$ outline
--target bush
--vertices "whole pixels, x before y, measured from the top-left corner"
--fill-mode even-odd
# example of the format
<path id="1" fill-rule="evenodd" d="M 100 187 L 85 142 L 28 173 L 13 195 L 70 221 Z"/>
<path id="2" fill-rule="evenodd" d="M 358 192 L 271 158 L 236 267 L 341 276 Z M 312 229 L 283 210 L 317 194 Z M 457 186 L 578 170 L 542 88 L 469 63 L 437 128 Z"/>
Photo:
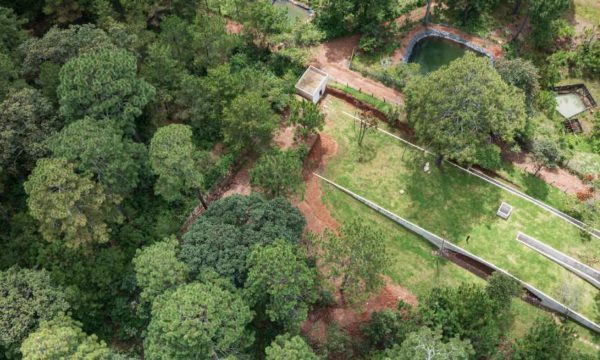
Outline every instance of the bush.
<path id="1" fill-rule="evenodd" d="M 250 171 L 250 178 L 252 186 L 258 187 L 270 197 L 285 196 L 292 193 L 298 188 L 302 181 L 302 162 L 296 151 L 292 150 L 276 150 L 262 156 Z"/>
<path id="2" fill-rule="evenodd" d="M 600 155 L 592 153 L 582 152 L 578 152 L 568 161 L 567 165 L 568 169 L 572 171 L 578 175 L 582 177 L 589 175 L 596 175 L 600 174 Z"/>

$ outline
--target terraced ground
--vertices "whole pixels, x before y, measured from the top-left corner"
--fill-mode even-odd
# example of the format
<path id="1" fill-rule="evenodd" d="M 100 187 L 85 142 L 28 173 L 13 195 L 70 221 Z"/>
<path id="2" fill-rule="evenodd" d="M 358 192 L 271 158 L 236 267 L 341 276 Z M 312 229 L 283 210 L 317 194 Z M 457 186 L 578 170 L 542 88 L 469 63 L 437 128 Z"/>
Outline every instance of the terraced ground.
<path id="1" fill-rule="evenodd" d="M 359 153 L 355 138 L 356 128 L 354 120 L 345 114 L 356 112 L 352 106 L 338 99 L 329 97 L 323 102 L 328 121 L 323 133 L 338 143 L 338 153 L 330 159 L 322 175 L 437 234 L 508 271 L 575 309 L 589 318 L 594 319 L 593 299 L 598 291 L 589 284 L 516 240 L 518 231 L 524 232 L 581 261 L 597 268 L 600 257 L 599 240 L 583 237 L 578 229 L 534 205 L 446 164 L 441 169 L 435 168 L 433 158 L 379 132 L 367 134 L 362 155 L 366 160 L 358 162 Z M 445 260 L 440 260 L 426 241 L 408 232 L 330 186 L 322 184 L 325 202 L 334 217 L 342 223 L 351 218 L 361 217 L 377 223 L 385 229 L 388 250 L 395 260 L 388 276 L 420 297 L 437 285 L 454 285 L 464 281 L 482 282 L 472 274 Z M 520 301 L 514 300 L 518 320 L 511 336 L 519 336 L 541 311 Z M 507 222 L 496 216 L 496 210 L 503 200 L 514 206 L 513 214 Z M 564 195 L 552 188 L 546 188 L 547 197 L 559 201 Z M 579 327 L 578 331 L 587 342 L 592 340 L 591 333 Z M 422 168 L 427 161 L 431 163 L 431 173 L 425 173 Z M 580 347 L 592 348 L 578 341 Z M 466 235 L 472 235 L 467 244 Z"/>

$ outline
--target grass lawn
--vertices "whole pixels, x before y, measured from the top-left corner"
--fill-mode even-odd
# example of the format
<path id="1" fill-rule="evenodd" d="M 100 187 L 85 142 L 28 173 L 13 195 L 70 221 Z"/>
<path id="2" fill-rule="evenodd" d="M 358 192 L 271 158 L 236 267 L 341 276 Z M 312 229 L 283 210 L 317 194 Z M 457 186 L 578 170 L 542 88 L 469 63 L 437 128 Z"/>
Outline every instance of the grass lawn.
<path id="1" fill-rule="evenodd" d="M 394 112 L 395 106 L 391 103 L 380 100 L 380 99 L 356 89 L 336 82 L 332 82 L 327 85 L 342 91 L 352 96 L 356 99 L 360 101 L 368 104 L 374 107 L 385 114 L 390 114 Z"/>
<path id="2" fill-rule="evenodd" d="M 600 3 L 596 0 L 574 0 L 575 8 L 575 19 L 579 21 L 584 20 L 584 22 L 593 25 L 600 26 Z"/>
<path id="3" fill-rule="evenodd" d="M 329 122 L 323 131 L 338 143 L 338 154 L 330 159 L 323 175 L 332 180 L 437 234 L 442 236 L 508 271 L 561 301 L 569 304 L 589 318 L 594 319 L 593 297 L 598 291 L 586 282 L 516 241 L 517 232 L 522 231 L 574 257 L 590 263 L 590 259 L 600 259 L 599 240 L 584 241 L 576 228 L 527 202 L 446 164 L 440 171 L 433 164 L 433 158 L 402 144 L 396 140 L 379 132 L 369 133 L 365 139 L 367 161 L 358 164 L 354 121 L 341 112 L 353 113 L 355 109 L 351 105 L 329 96 L 326 101 Z M 396 260 L 389 276 L 419 296 L 426 294 L 434 285 L 455 285 L 463 281 L 483 281 L 448 261 L 438 261 L 431 246 L 424 240 L 408 232 L 330 186 L 323 185 L 325 201 L 334 216 L 342 222 L 357 216 L 364 217 L 381 225 L 387 235 L 388 250 Z M 541 311 L 517 300 L 516 310 L 519 320 L 512 336 L 519 336 Z M 513 214 L 507 222 L 494 215 L 501 201 L 506 201 L 515 207 Z M 428 160 L 433 170 L 427 175 L 421 170 Z M 578 331 L 590 340 L 590 332 L 578 327 Z M 472 236 L 469 244 L 464 243 L 468 233 Z"/>

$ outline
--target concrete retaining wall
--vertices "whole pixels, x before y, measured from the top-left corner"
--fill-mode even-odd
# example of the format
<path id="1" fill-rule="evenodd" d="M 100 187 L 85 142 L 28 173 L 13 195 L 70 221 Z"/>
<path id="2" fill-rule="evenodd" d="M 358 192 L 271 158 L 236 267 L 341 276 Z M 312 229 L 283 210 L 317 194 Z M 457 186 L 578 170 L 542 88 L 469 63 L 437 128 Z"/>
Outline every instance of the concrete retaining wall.
<path id="1" fill-rule="evenodd" d="M 565 316 L 571 319 L 581 325 L 597 333 L 600 333 L 600 326 L 573 310 L 562 304 L 553 298 L 529 284 L 517 278 L 506 271 L 494 265 L 452 243 L 449 242 L 411 222 L 370 201 L 335 183 L 315 173 L 314 175 L 352 197 L 362 203 L 388 218 L 429 241 L 433 245 L 443 250 L 447 249 L 464 256 L 475 262 L 499 272 L 514 279 L 520 283 L 522 287 L 539 299 L 539 305 L 547 309 Z"/>
<path id="2" fill-rule="evenodd" d="M 561 252 L 523 233 L 519 232 L 517 236 L 517 240 L 530 248 L 555 262 L 588 282 L 600 290 L 600 271 L 597 270 L 572 258 Z"/>
<path id="3" fill-rule="evenodd" d="M 409 60 L 415 46 L 419 41 L 427 37 L 438 37 L 446 39 L 455 42 L 464 46 L 472 50 L 482 54 L 489 58 L 492 63 L 494 62 L 494 58 L 491 53 L 484 48 L 480 46 L 474 44 L 464 39 L 459 36 L 452 33 L 441 30 L 435 29 L 427 29 L 413 36 L 407 46 L 403 61 L 404 63 L 408 63 Z"/>

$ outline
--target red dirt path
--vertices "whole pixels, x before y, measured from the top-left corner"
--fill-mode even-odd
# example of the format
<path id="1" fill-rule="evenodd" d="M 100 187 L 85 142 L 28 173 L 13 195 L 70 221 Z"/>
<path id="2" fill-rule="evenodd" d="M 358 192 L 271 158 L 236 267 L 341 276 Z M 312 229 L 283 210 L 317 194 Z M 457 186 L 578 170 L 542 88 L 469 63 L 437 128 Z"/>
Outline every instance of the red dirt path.
<path id="1" fill-rule="evenodd" d="M 571 195 L 576 195 L 579 193 L 585 193 L 589 192 L 590 188 L 585 182 L 575 175 L 562 168 L 552 169 L 543 168 L 538 174 L 539 178 L 545 182 Z M 520 169 L 531 174 L 535 174 L 537 169 L 535 164 L 527 154 L 522 152 L 517 154 L 511 153 L 503 153 L 503 157 Z"/>
<path id="2" fill-rule="evenodd" d="M 357 48 L 360 37 L 359 34 L 330 41 L 319 46 L 315 52 L 311 65 L 321 69 L 329 74 L 331 78 L 338 82 L 363 91 L 376 97 L 398 104 L 403 104 L 403 97 L 400 92 L 371 79 L 365 77 L 359 73 L 349 69 L 350 61 L 353 51 Z"/>
<path id="3" fill-rule="evenodd" d="M 321 133 L 315 143 L 306 161 L 304 175 L 306 186 L 303 198 L 299 203 L 295 204 L 305 217 L 307 222 L 306 230 L 310 231 L 316 234 L 322 234 L 327 229 L 335 231 L 339 228 L 339 224 L 332 216 L 321 200 L 322 193 L 320 180 L 312 173 L 323 169 L 328 159 L 337 154 L 337 143 L 326 134 Z"/>
<path id="4" fill-rule="evenodd" d="M 386 277 L 384 287 L 379 293 L 371 296 L 359 307 L 351 307 L 338 304 L 334 307 L 313 309 L 309 315 L 307 320 L 302 326 L 301 331 L 314 342 L 322 344 L 326 339 L 327 326 L 333 323 L 339 325 L 342 329 L 353 337 L 358 338 L 362 337 L 361 328 L 370 318 L 372 313 L 386 309 L 395 309 L 401 300 L 415 307 L 419 304 L 416 297 L 406 289 L 398 285 L 394 284 Z"/>

